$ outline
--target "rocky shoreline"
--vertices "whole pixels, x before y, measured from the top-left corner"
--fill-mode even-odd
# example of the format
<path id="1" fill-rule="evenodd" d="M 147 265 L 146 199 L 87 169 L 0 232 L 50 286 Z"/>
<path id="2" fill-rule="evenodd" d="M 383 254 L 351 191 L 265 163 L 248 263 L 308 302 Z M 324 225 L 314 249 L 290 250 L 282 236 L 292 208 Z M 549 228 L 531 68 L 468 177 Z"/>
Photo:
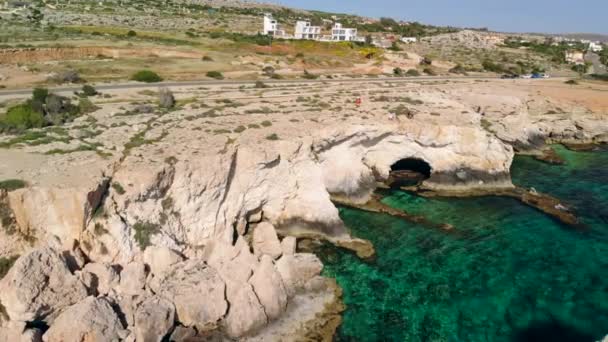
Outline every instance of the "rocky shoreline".
<path id="1" fill-rule="evenodd" d="M 525 109 L 517 118 L 533 129 L 526 131 L 515 125 L 498 126 L 502 119 L 494 121 L 494 134 L 480 125 L 481 114 L 471 110 L 466 91 L 454 90 L 451 98 L 442 91 L 420 95 L 425 107 L 418 111 L 448 112 L 447 107 L 459 109 L 451 116 L 391 120 L 378 113 L 372 122 L 357 118 L 346 124 L 343 115 L 329 116 L 323 122 L 309 120 L 307 111 L 297 118 L 253 112 L 238 118 L 253 128 L 227 136 L 223 133 L 238 115 L 231 112 L 222 116 L 194 115 L 200 107 L 189 104 L 175 111 L 131 114 L 133 105 L 104 104 L 98 111 L 63 128 L 69 137 L 84 135 L 80 127 L 94 121 L 101 133 L 85 141 L 100 147 L 95 150 L 57 153 L 79 149 L 62 141 L 0 149 L 0 159 L 10 161 L 0 166 L 0 179 L 22 179 L 26 187 L 0 191 L 0 258 L 21 255 L 0 282 L 3 318 L 0 324 L 0 342 L 17 340 L 76 341 L 88 336 L 103 340 L 161 340 L 167 335 L 179 342 L 193 337 L 215 340 L 292 340 L 330 340 L 340 321 L 339 314 L 343 309 L 337 284 L 321 276 L 323 265 L 315 255 L 297 250 L 298 240 L 323 239 L 357 253 L 361 258 L 373 258 L 374 250 L 370 242 L 352 237 L 342 221 L 335 204 L 344 204 L 400 216 L 455 235 L 455 227 L 396 212 L 376 202 L 369 206 L 380 181 L 388 180 L 393 166 L 403 160 L 416 160 L 428 165 L 429 173 L 420 194 L 500 194 L 513 196 L 566 222 L 576 222 L 571 212 L 557 208 L 558 200 L 513 187 L 509 172 L 517 144 L 533 151 L 540 130 L 542 138 L 580 135 L 582 140 L 602 135 L 608 128 L 595 118 L 564 120 L 549 129 L 546 119 L 533 120 Z M 520 106 L 524 100 L 508 98 L 501 112 Z M 218 133 L 201 131 L 197 125 L 210 125 L 214 118 Z M 372 102 L 354 110 L 373 116 Z M 181 96 L 199 96 L 194 90 Z M 505 100 L 498 95 L 488 103 Z M 11 142 L 11 137 L 0 137 L 1 142 Z M 80 316 L 77 326 L 70 322 Z"/>

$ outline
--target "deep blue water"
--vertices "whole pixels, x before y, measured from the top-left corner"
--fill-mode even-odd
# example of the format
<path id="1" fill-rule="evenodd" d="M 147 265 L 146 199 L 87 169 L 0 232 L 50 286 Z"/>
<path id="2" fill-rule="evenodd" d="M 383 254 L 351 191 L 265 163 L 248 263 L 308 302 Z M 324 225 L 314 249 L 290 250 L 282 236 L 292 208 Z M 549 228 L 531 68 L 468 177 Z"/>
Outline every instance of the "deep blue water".
<path id="1" fill-rule="evenodd" d="M 392 191 L 383 201 L 387 204 L 414 214 L 420 214 L 437 223 L 449 223 L 455 227 L 451 233 L 388 216 L 342 208 L 341 216 L 354 235 L 371 240 L 376 247 L 377 255 L 373 261 L 362 261 L 351 253 L 338 248 L 326 247 L 321 255 L 326 266 L 325 275 L 335 277 L 344 290 L 344 299 L 347 309 L 336 339 L 343 341 L 597 341 L 608 333 L 608 152 L 572 152 L 557 146 L 557 152 L 568 162 L 562 166 L 548 165 L 528 157 L 517 156 L 512 168 L 513 183 L 554 195 L 574 207 L 587 228 L 583 232 L 561 224 L 542 213 L 513 199 L 497 197 L 427 199 L 401 191 Z"/>

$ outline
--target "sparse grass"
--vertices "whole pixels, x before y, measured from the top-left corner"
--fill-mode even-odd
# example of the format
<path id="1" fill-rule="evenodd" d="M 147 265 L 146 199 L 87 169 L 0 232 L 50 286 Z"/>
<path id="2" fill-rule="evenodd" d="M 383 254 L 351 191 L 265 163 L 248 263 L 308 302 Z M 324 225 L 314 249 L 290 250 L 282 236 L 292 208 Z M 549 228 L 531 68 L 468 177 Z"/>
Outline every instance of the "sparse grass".
<path id="1" fill-rule="evenodd" d="M 112 188 L 120 195 L 122 195 L 126 193 L 125 189 L 123 187 L 120 183 L 116 182 L 113 182 L 112 184 Z"/>
<path id="2" fill-rule="evenodd" d="M 240 133 L 246 130 L 247 128 L 245 126 L 241 125 L 239 126 L 233 130 L 233 132 L 238 133 Z"/>
<path id="3" fill-rule="evenodd" d="M 248 124 L 247 128 L 248 127 L 250 129 L 257 129 L 261 128 L 260 125 L 256 124 Z"/>
<path id="4" fill-rule="evenodd" d="M 261 122 L 261 126 L 265 127 L 269 127 L 272 126 L 272 122 L 271 122 L 267 120 Z"/>
<path id="5" fill-rule="evenodd" d="M 268 140 L 274 141 L 279 140 L 279 136 L 276 134 L 274 133 L 269 135 L 265 138 Z"/>
<path id="6" fill-rule="evenodd" d="M 157 224 L 145 221 L 147 222 L 138 222 L 134 224 L 133 229 L 135 232 L 134 238 L 141 250 L 145 250 L 149 246 L 151 245 L 151 237 L 155 234 L 160 231 L 160 226 Z"/>
<path id="7" fill-rule="evenodd" d="M 27 184 L 25 181 L 17 179 L 7 179 L 9 180 L 0 181 L 0 190 L 12 191 L 23 188 L 27 186 Z"/>

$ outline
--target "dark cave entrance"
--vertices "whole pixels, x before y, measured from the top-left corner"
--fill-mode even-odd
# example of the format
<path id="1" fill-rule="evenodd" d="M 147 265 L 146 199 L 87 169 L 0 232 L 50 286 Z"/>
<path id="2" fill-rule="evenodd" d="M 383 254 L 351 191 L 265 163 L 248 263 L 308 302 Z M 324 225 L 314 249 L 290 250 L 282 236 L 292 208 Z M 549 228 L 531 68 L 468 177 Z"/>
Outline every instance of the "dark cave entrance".
<path id="1" fill-rule="evenodd" d="M 415 158 L 405 158 L 394 163 L 391 167 L 390 175 L 388 181 L 388 185 L 393 188 L 405 187 L 418 185 L 431 176 L 431 167 L 428 163 L 421 159 Z"/>

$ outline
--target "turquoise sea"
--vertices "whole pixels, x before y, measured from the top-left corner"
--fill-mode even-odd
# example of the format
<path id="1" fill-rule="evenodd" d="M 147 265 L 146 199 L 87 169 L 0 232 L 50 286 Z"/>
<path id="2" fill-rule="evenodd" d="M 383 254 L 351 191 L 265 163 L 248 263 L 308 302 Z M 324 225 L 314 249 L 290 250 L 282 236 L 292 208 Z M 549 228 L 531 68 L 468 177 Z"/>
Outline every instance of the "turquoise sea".
<path id="1" fill-rule="evenodd" d="M 390 206 L 424 216 L 436 223 L 448 223 L 456 227 L 451 233 L 385 215 L 340 208 L 342 218 L 355 236 L 372 240 L 378 253 L 373 261 L 362 261 L 350 252 L 327 246 L 321 252 L 325 266 L 324 275 L 335 277 L 344 290 L 344 299 L 347 309 L 336 337 L 339 341 L 598 341 L 608 333 L 608 151 L 592 152 L 573 152 L 556 145 L 556 150 L 567 162 L 561 166 L 549 165 L 524 156 L 517 156 L 512 167 L 513 180 L 515 184 L 551 194 L 573 206 L 586 228 L 577 230 L 559 223 L 546 215 L 513 199 L 497 197 L 427 199 L 401 191 L 390 191 L 383 201 Z"/>

